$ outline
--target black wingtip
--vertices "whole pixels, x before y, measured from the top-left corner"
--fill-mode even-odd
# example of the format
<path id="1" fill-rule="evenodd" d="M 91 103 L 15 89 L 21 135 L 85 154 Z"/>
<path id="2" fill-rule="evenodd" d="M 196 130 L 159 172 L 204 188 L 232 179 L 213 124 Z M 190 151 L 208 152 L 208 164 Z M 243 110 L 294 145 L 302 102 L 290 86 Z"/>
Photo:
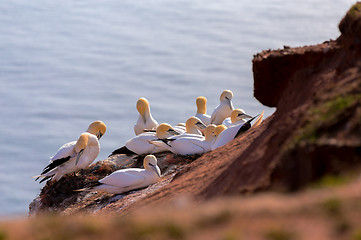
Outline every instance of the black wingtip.
<path id="1" fill-rule="evenodd" d="M 50 178 L 52 177 L 50 176 L 46 176 L 48 177 L 44 177 L 39 183 L 39 184 L 49 179 Z M 38 179 L 37 177 L 36 181 Z"/>
<path id="2" fill-rule="evenodd" d="M 256 115 L 256 116 L 252 118 L 242 125 L 238 131 L 234 138 L 236 138 L 241 135 L 241 134 L 245 132 L 251 128 L 251 123 L 254 119 L 258 117 L 260 115 Z"/>
<path id="3" fill-rule="evenodd" d="M 137 154 L 127 148 L 128 147 L 124 146 L 120 148 L 113 151 L 108 157 L 110 157 L 117 154 L 121 154 L 132 155 Z"/>
<path id="4" fill-rule="evenodd" d="M 69 156 L 64 158 L 54 160 L 48 165 L 44 168 L 42 174 L 41 172 L 41 176 L 43 174 L 49 173 L 48 172 L 64 163 L 68 161 L 71 157 Z"/>
<path id="5" fill-rule="evenodd" d="M 148 132 L 154 132 L 155 134 L 156 130 L 152 129 L 145 129 L 142 131 L 147 133 Z"/>
<path id="6" fill-rule="evenodd" d="M 90 182 L 88 187 L 86 188 L 90 188 L 88 189 L 93 188 L 104 184 L 98 181 L 93 181 L 95 182 Z"/>

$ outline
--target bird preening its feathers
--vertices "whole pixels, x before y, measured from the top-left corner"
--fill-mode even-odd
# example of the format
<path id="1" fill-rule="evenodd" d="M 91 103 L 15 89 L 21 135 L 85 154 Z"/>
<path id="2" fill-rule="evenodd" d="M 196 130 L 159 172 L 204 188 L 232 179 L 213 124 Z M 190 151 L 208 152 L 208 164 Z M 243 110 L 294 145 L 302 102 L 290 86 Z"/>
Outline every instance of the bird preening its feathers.
<path id="1" fill-rule="evenodd" d="M 39 182 L 42 182 L 50 178 L 55 181 L 57 181 L 65 175 L 65 174 L 75 172 L 81 169 L 84 169 L 90 165 L 95 159 L 98 155 L 100 151 L 99 139 L 103 136 L 106 130 L 106 126 L 103 122 L 99 121 L 95 121 L 89 125 L 87 131 L 81 134 L 77 141 L 75 141 L 64 144 L 52 158 L 49 164 L 45 167 L 40 175 L 36 176 L 36 180 L 40 178 L 44 178 Z"/>

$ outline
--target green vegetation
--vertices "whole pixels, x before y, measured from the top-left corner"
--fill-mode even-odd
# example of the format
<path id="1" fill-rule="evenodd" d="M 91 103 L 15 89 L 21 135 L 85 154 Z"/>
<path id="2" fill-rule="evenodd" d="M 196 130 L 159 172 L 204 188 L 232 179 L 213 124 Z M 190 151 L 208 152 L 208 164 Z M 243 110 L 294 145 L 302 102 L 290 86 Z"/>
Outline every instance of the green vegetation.
<path id="1" fill-rule="evenodd" d="M 233 231 L 229 231 L 225 233 L 225 235 L 220 239 L 225 240 L 236 240 L 240 239 L 239 235 L 235 232 Z"/>
<path id="2" fill-rule="evenodd" d="M 173 223 L 167 223 L 164 227 L 164 229 L 168 236 L 172 239 L 184 239 L 185 235 L 185 231 L 184 230 L 180 225 Z"/>
<path id="3" fill-rule="evenodd" d="M 226 210 L 223 210 L 212 216 L 205 216 L 198 220 L 197 225 L 198 227 L 203 228 L 209 227 L 211 226 L 218 225 L 222 224 L 227 223 L 232 219 L 232 215 L 230 211 Z"/>
<path id="4" fill-rule="evenodd" d="M 7 236 L 6 232 L 2 230 L 0 230 L 0 240 L 4 240 L 8 239 Z"/>
<path id="5" fill-rule="evenodd" d="M 326 212 L 328 214 L 331 216 L 335 217 L 336 216 L 340 216 L 341 214 L 342 208 L 342 204 L 340 200 L 335 198 L 332 198 L 327 200 L 322 203 L 322 207 Z"/>
<path id="6" fill-rule="evenodd" d="M 356 230 L 352 236 L 352 240 L 361 240 L 361 229 L 357 230 Z"/>
<path id="7" fill-rule="evenodd" d="M 353 17 L 356 17 L 361 15 L 361 3 L 357 3 L 351 7 L 348 13 L 349 14 Z"/>
<path id="8" fill-rule="evenodd" d="M 184 229 L 179 225 L 172 222 L 168 222 L 163 224 L 162 223 L 152 224 L 131 224 L 128 226 L 129 230 L 128 239 L 175 239 L 177 240 L 184 239 L 186 235 L 185 229 Z"/>
<path id="9" fill-rule="evenodd" d="M 338 175 L 333 175 L 329 174 L 322 177 L 322 178 L 315 182 L 311 184 L 311 187 L 318 188 L 327 187 L 331 187 L 340 186 L 348 183 L 349 181 L 350 183 L 351 178 L 350 176 Z"/>
<path id="10" fill-rule="evenodd" d="M 328 101 L 323 103 L 316 107 L 309 109 L 305 116 L 307 120 L 307 124 L 298 131 L 295 136 L 286 147 L 286 150 L 290 150 L 297 146 L 303 142 L 314 143 L 320 138 L 322 134 L 322 130 L 325 126 L 329 126 L 335 123 L 340 117 L 343 112 L 347 109 L 351 107 L 358 101 L 361 99 L 361 94 L 349 94 L 347 95 L 339 96 L 334 99 Z"/>
<path id="11" fill-rule="evenodd" d="M 82 219 L 78 221 L 73 219 L 70 221 L 64 221 L 64 219 L 58 216 L 54 215 L 50 215 L 45 217 L 42 221 L 34 221 L 31 229 L 35 238 L 36 239 L 43 240 L 50 239 L 54 240 L 67 239 L 78 239 L 81 237 L 95 237 L 99 236 L 105 232 L 98 223 L 92 218 L 86 219 Z"/>

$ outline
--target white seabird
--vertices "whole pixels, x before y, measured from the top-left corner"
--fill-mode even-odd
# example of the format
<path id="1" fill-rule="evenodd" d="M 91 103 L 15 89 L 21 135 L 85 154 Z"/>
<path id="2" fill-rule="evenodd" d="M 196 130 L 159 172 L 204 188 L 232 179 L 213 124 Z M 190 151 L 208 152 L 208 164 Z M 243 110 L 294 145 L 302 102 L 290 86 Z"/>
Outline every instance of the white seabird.
<path id="1" fill-rule="evenodd" d="M 197 97 L 196 102 L 197 107 L 197 111 L 195 117 L 199 118 L 205 125 L 209 125 L 210 123 L 211 118 L 210 116 L 206 114 L 206 107 L 207 99 L 205 97 L 201 96 L 199 97 Z"/>
<path id="2" fill-rule="evenodd" d="M 254 117 L 247 121 L 247 122 L 236 125 L 234 125 L 228 128 L 221 132 L 212 146 L 212 150 L 213 150 L 219 147 L 223 146 L 240 135 L 246 131 L 250 128 L 251 128 L 251 122 L 257 117 Z M 257 118 L 254 125 L 252 126 L 256 126 L 259 125 L 262 120 L 263 116 L 263 111 Z"/>
<path id="3" fill-rule="evenodd" d="M 136 124 L 134 126 L 134 131 L 136 135 L 138 135 L 144 132 L 144 130 L 155 130 L 158 125 L 158 122 L 152 117 L 148 100 L 145 98 L 140 98 L 137 102 L 136 107 L 139 113 L 139 117 Z"/>
<path id="4" fill-rule="evenodd" d="M 202 154 L 207 152 L 211 150 L 212 144 L 215 138 L 215 134 L 214 131 L 216 126 L 212 124 L 207 126 L 205 130 L 205 137 L 199 138 L 201 137 L 194 137 L 190 136 L 178 137 L 167 139 L 151 141 L 151 143 L 159 147 L 163 147 L 171 152 L 176 154 L 185 155 Z"/>
<path id="5" fill-rule="evenodd" d="M 246 114 L 244 110 L 240 109 L 234 109 L 231 114 L 231 117 L 225 119 L 222 124 L 228 127 L 239 124 L 244 123 L 246 122 L 245 118 L 252 118 L 251 116 Z"/>
<path id="6" fill-rule="evenodd" d="M 112 173 L 106 177 L 94 183 L 91 187 L 83 189 L 77 191 L 101 191 L 113 194 L 118 194 L 130 191 L 131 190 L 143 188 L 155 183 L 161 178 L 161 172 L 157 164 L 157 158 L 153 155 L 147 155 L 144 159 L 143 163 L 144 169 L 136 168 L 131 168 L 118 170 Z"/>
<path id="7" fill-rule="evenodd" d="M 216 127 L 214 131 L 215 137 L 217 138 L 213 141 L 213 145 L 215 143 L 217 139 L 221 132 L 222 132 L 226 129 L 228 128 L 224 125 L 223 124 L 216 126 Z"/>
<path id="8" fill-rule="evenodd" d="M 228 90 L 224 90 L 226 91 L 223 91 L 220 97 L 220 103 L 214 110 L 211 116 L 211 119 L 210 124 L 221 125 L 225 118 L 230 117 L 232 112 L 234 109 L 233 105 L 231 100 L 232 100 L 233 95 L 232 91 Z"/>
<path id="9" fill-rule="evenodd" d="M 206 125 L 198 118 L 193 116 L 193 117 L 188 118 L 185 124 L 185 127 L 179 124 L 173 128 L 180 133 L 182 134 L 178 136 L 182 136 L 184 134 L 191 134 L 202 135 L 202 132 L 199 130 L 202 130 L 206 128 Z"/>
<path id="10" fill-rule="evenodd" d="M 81 134 L 78 140 L 64 144 L 52 158 L 49 164 L 44 168 L 42 173 L 35 178 L 44 178 L 39 182 L 41 182 L 49 178 L 52 180 L 57 181 L 66 174 L 78 171 L 87 167 L 95 160 L 98 155 L 100 151 L 99 139 L 103 136 L 106 130 L 106 126 L 103 122 L 99 121 L 95 121 L 88 127 L 87 131 Z"/>
<path id="11" fill-rule="evenodd" d="M 137 154 L 137 155 L 157 153 L 159 152 L 166 151 L 162 148 L 159 148 L 154 145 L 150 143 L 150 141 L 160 139 L 164 139 L 180 134 L 174 130 L 172 126 L 166 123 L 162 123 L 156 128 L 156 132 L 145 132 L 134 137 L 128 140 L 124 146 L 120 148 L 113 151 L 109 156 L 117 154 Z"/>

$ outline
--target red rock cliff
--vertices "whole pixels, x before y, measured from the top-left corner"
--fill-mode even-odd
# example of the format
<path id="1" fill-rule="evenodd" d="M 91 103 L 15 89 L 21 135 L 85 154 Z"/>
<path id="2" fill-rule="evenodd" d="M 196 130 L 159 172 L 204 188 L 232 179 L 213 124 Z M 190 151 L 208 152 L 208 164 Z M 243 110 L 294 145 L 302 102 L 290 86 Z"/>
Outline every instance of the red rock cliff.
<path id="1" fill-rule="evenodd" d="M 254 95 L 264 105 L 277 108 L 274 114 L 265 120 L 262 124 L 224 146 L 206 154 L 187 165 L 180 167 L 173 178 L 169 175 L 166 183 L 162 183 L 161 187 L 138 197 L 141 201 L 136 201 L 129 196 L 106 205 L 100 212 L 111 212 L 115 210 L 131 210 L 142 205 L 153 203 L 165 203 L 183 196 L 199 201 L 220 196 L 251 192 L 268 189 L 297 190 L 327 174 L 339 174 L 361 165 L 361 2 L 352 7 L 339 25 L 341 35 L 336 41 L 328 41 L 318 45 L 295 48 L 284 47 L 284 49 L 264 51 L 254 56 L 253 62 L 254 84 Z M 77 206 L 85 205 L 80 201 Z"/>

